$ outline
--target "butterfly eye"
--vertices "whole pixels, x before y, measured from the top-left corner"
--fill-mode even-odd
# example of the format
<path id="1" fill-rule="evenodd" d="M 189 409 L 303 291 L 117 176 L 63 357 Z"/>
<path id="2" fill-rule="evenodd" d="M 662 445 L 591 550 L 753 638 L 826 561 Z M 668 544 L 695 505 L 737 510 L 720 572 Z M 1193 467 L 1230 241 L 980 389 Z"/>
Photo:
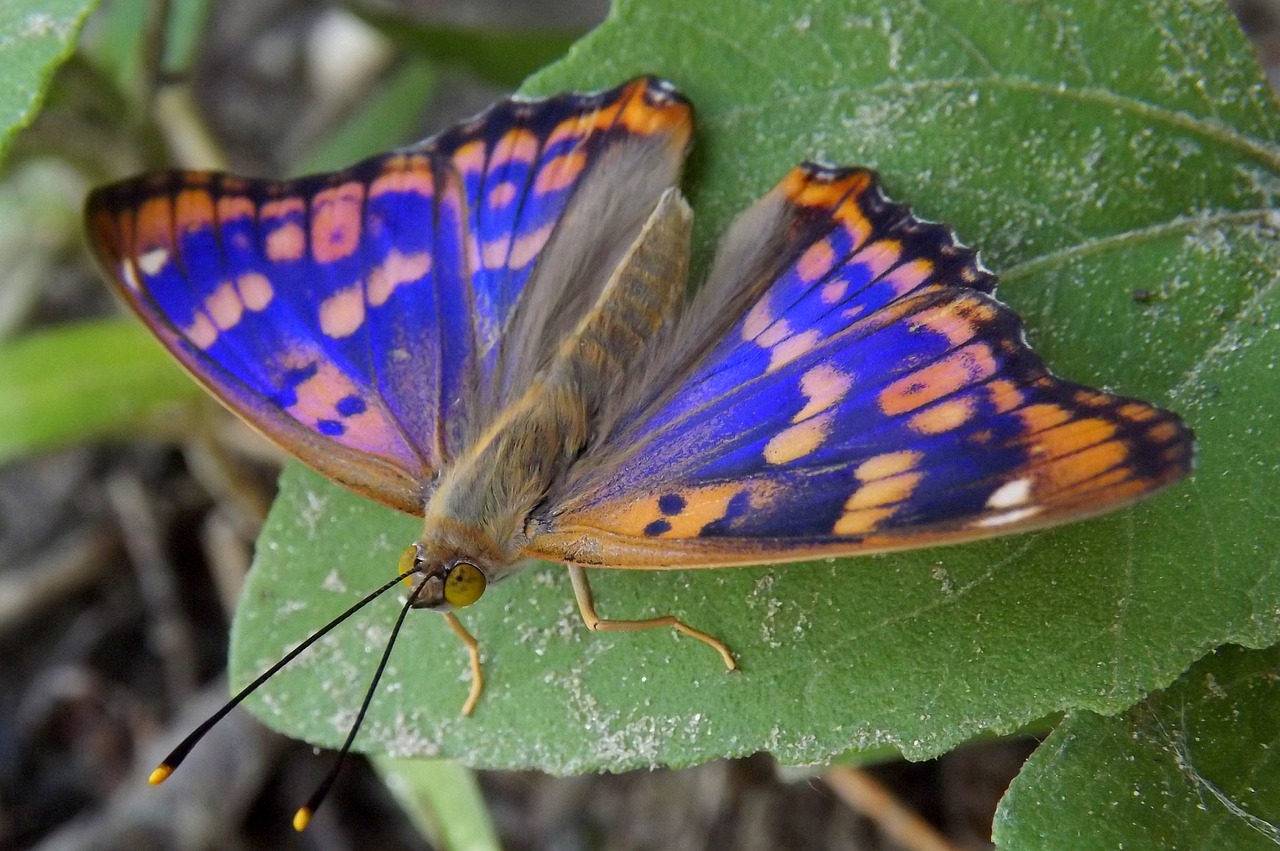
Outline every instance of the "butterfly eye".
<path id="1" fill-rule="evenodd" d="M 476 566 L 466 562 L 459 562 L 449 572 L 445 581 L 444 598 L 449 605 L 459 608 L 469 606 L 481 597 L 485 590 L 487 583 L 484 573 Z"/>
<path id="2" fill-rule="evenodd" d="M 397 574 L 403 575 L 411 572 L 418 566 L 418 549 L 416 544 L 407 547 L 402 553 L 399 558 L 397 566 Z M 407 586 L 412 587 L 416 584 L 414 576 L 406 576 L 403 581 Z"/>

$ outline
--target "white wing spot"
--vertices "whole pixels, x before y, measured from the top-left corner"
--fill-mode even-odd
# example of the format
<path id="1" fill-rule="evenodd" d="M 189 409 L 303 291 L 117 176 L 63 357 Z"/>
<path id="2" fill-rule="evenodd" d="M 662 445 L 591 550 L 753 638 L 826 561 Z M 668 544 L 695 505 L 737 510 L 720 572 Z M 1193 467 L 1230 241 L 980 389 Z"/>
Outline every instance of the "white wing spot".
<path id="1" fill-rule="evenodd" d="M 981 519 L 975 525 L 982 527 L 994 527 L 1012 524 L 1038 514 L 1042 509 L 1038 506 L 1032 506 L 995 515 Z"/>
<path id="2" fill-rule="evenodd" d="M 986 503 L 986 508 L 997 509 L 1004 509 L 1011 508 L 1025 504 L 1030 499 L 1032 481 L 1028 477 L 1008 482 L 997 489 L 990 495 Z"/>
<path id="3" fill-rule="evenodd" d="M 138 257 L 138 266 L 147 276 L 154 276 L 160 272 L 168 262 L 170 254 L 168 250 L 164 248 L 154 248 L 142 254 Z"/>

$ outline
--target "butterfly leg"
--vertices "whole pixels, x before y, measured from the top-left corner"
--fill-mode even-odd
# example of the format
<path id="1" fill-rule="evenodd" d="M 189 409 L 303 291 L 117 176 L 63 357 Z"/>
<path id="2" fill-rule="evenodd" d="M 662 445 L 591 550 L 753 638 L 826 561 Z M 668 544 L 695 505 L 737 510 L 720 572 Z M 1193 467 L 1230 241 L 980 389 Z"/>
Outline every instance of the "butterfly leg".
<path id="1" fill-rule="evenodd" d="M 469 716 L 473 711 L 483 689 L 483 676 L 481 667 L 478 641 L 467 631 L 453 612 L 444 612 L 446 621 L 454 633 L 463 641 L 469 652 L 472 680 L 469 694 L 461 710 L 462 716 Z"/>
<path id="2" fill-rule="evenodd" d="M 573 565 L 567 565 L 580 615 L 588 629 L 595 631 L 636 631 L 666 627 L 670 627 L 684 634 L 703 642 L 718 652 L 729 670 L 737 670 L 737 663 L 728 647 L 720 640 L 702 631 L 695 629 L 673 616 L 669 615 L 639 620 L 621 620 L 601 619 L 596 613 L 592 594 L 584 569 Z"/>

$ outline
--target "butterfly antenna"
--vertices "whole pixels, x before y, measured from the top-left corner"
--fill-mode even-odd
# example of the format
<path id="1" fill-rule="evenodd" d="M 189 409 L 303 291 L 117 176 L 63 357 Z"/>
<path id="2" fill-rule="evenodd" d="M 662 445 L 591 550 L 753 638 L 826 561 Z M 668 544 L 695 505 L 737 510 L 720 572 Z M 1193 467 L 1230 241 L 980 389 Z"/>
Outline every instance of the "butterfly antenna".
<path id="1" fill-rule="evenodd" d="M 250 694 L 317 641 L 361 609 L 405 579 L 412 575 L 412 570 L 398 576 L 353 605 L 314 633 L 239 692 L 184 739 L 151 773 L 148 781 L 154 786 L 165 781 L 178 767 L 197 743 L 224 717 Z"/>
<path id="2" fill-rule="evenodd" d="M 406 616 L 426 582 L 425 578 L 414 589 L 402 607 L 366 693 L 356 718 L 340 750 L 337 758 L 328 773 L 304 806 L 296 811 L 293 820 L 295 830 L 301 832 L 307 827 L 314 813 L 326 796 L 341 770 L 356 736 L 361 726 L 378 684 L 385 669 L 401 628 Z"/>

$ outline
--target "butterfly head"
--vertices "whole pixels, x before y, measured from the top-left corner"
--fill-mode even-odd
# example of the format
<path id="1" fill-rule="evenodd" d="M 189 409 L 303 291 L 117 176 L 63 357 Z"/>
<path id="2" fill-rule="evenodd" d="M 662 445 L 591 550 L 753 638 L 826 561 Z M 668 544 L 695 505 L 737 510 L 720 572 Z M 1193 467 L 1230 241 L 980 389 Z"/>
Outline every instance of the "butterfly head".
<path id="1" fill-rule="evenodd" d="M 407 575 L 404 582 L 411 587 L 422 586 L 413 603 L 413 607 L 447 611 L 466 607 L 476 602 L 483 594 L 488 584 L 485 570 L 465 557 L 457 556 L 442 559 L 428 555 L 422 543 L 418 542 L 407 547 L 399 557 L 398 572 Z"/>

